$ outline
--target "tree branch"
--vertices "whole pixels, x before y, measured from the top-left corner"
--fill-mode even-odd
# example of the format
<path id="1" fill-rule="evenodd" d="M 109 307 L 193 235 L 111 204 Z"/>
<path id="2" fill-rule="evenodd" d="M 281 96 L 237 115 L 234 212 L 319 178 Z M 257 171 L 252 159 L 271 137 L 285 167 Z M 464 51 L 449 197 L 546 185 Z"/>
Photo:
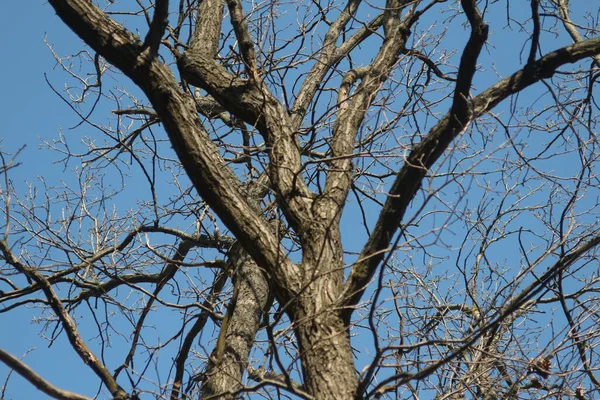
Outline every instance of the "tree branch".
<path id="1" fill-rule="evenodd" d="M 257 263 L 271 274 L 277 284 L 275 288 L 281 302 L 287 302 L 299 288 L 298 271 L 279 246 L 279 242 L 264 219 L 257 214 L 240 192 L 242 186 L 238 179 L 222 158 L 217 147 L 210 139 L 197 114 L 195 104 L 191 96 L 183 93 L 169 68 L 156 59 L 146 60 L 140 57 L 139 50 L 141 46 L 138 40 L 119 24 L 109 18 L 90 1 L 74 0 L 49 0 L 60 18 L 94 49 L 133 80 L 145 92 L 156 111 L 160 116 L 171 143 L 185 170 L 197 191 L 238 239 Z M 296 169 L 281 171 L 286 184 L 296 188 Z M 287 115 L 272 115 L 278 124 L 285 123 Z M 233 90 L 241 91 L 240 96 L 247 96 L 247 90 L 234 83 Z M 197 57 L 212 72 L 216 64 Z M 287 130 L 284 143 L 293 143 L 291 130 Z M 204 77 L 200 75 L 193 84 L 200 87 Z M 285 185 L 278 185 L 290 192 L 293 190 Z M 288 163 L 279 153 L 277 159 Z M 286 149 L 274 145 L 287 155 Z M 299 159 L 294 161 L 299 165 Z"/>
<path id="2" fill-rule="evenodd" d="M 280 375 L 272 372 L 267 371 L 262 367 L 256 368 L 258 369 L 249 368 L 249 378 L 258 383 L 263 383 L 273 385 L 289 391 L 295 394 L 301 395 L 305 398 L 310 399 L 315 398 L 305 391 L 304 387 L 295 381 L 291 381 L 291 386 L 286 381 L 286 377 Z"/>
<path id="3" fill-rule="evenodd" d="M 291 112 L 293 120 L 293 125 L 296 129 L 300 125 L 307 110 L 323 80 L 329 71 L 336 65 L 355 47 L 379 28 L 383 22 L 383 13 L 376 17 L 371 24 L 365 26 L 349 39 L 347 43 L 352 42 L 353 45 L 344 47 L 344 51 L 338 51 L 336 44 L 342 32 L 346 26 L 354 17 L 361 0 L 349 0 L 345 7 L 337 18 L 330 26 L 328 31 L 325 36 L 320 50 L 320 54 L 318 59 L 307 75 L 304 81 L 292 108 Z M 354 41 L 350 40 L 355 37 Z"/>
<path id="4" fill-rule="evenodd" d="M 107 369 L 84 342 L 80 335 L 74 322 L 53 289 L 51 285 L 42 274 L 20 262 L 14 255 L 4 240 L 0 240 L 0 250 L 6 262 L 11 265 L 18 271 L 39 284 L 47 299 L 51 308 L 56 315 L 66 333 L 72 347 L 84 362 L 87 365 L 94 371 L 111 393 L 115 399 L 124 400 L 128 398 L 127 394 L 118 384 Z"/>
<path id="5" fill-rule="evenodd" d="M 182 262 L 192 248 L 191 242 L 183 241 L 178 245 L 173 258 L 173 262 L 169 262 L 161 271 L 160 276 L 151 297 L 149 298 L 142 311 L 135 326 L 132 337 L 130 349 L 123 362 L 115 371 L 113 375 L 116 379 L 121 371 L 125 368 L 127 368 L 132 361 L 136 351 L 137 347 L 146 318 L 152 309 L 155 299 L 165 286 L 175 275 L 178 269 L 178 262 Z"/>
<path id="6" fill-rule="evenodd" d="M 4 362 L 8 367 L 15 371 L 42 392 L 55 399 L 64 400 L 92 400 L 91 398 L 72 392 L 58 388 L 47 381 L 40 376 L 32 369 L 20 360 L 2 349 L 0 349 L 0 361 Z"/>
<path id="7" fill-rule="evenodd" d="M 357 133 L 373 100 L 384 82 L 386 81 L 404 48 L 410 33 L 411 24 L 416 21 L 410 14 L 403 20 L 399 19 L 398 14 L 401 6 L 400 1 L 391 0 L 387 3 L 388 9 L 384 14 L 387 35 L 373 62 L 368 66 L 349 73 L 342 81 L 342 85 L 338 94 L 340 101 L 338 114 L 333 127 L 333 138 L 331 142 L 332 159 L 322 194 L 317 198 L 313 207 L 315 211 L 315 216 L 324 221 L 329 226 L 337 227 L 336 219 L 339 220 L 344 205 L 351 186 L 353 162 L 352 154 Z M 363 78 L 352 96 L 348 99 L 349 86 L 359 77 Z"/>
<path id="8" fill-rule="evenodd" d="M 450 111 L 434 126 L 423 140 L 411 151 L 404 165 L 398 173 L 373 231 L 354 266 L 345 286 L 346 306 L 349 306 L 344 312 L 344 320 L 349 323 L 353 310 L 352 306 L 358 303 L 363 293 L 389 248 L 391 241 L 398 229 L 408 206 L 421 185 L 422 180 L 430 167 L 436 162 L 454 139 L 461 133 L 463 129 L 457 129 L 456 120 Z M 471 119 L 475 119 L 488 112 L 501 102 L 510 96 L 521 91 L 544 78 L 551 77 L 559 67 L 600 53 L 600 38 L 595 38 L 552 51 L 532 64 L 503 79 L 474 98 L 466 104 Z M 464 127 L 468 121 L 462 121 L 461 126 Z"/>
<path id="9" fill-rule="evenodd" d="M 210 294 L 203 303 L 204 309 L 196 318 L 196 320 L 189 331 L 185 336 L 175 360 L 175 374 L 170 399 L 175 400 L 179 399 L 182 395 L 181 391 L 185 369 L 187 359 L 195 338 L 201 332 L 209 318 L 210 314 L 207 310 L 214 309 L 215 301 L 223 288 L 228 278 L 228 274 L 222 271 L 215 279 L 212 285 Z"/>
<path id="10" fill-rule="evenodd" d="M 248 75 L 255 84 L 258 84 L 260 79 L 258 73 L 256 56 L 253 42 L 250 36 L 246 19 L 242 7 L 240 0 L 227 0 L 227 5 L 229 9 L 230 18 L 238 43 L 240 50 Z"/>
<path id="11" fill-rule="evenodd" d="M 168 18 L 169 0 L 156 0 L 155 3 L 153 18 L 148 32 L 144 41 L 144 47 L 149 49 L 149 55 L 156 58 L 162 37 L 168 24 Z"/>
<path id="12" fill-rule="evenodd" d="M 540 26 L 539 5 L 539 0 L 530 0 L 531 12 L 532 10 L 533 33 L 531 39 L 531 43 L 530 50 L 527 63 L 530 64 L 534 62 L 536 58 L 536 54 L 539 47 L 539 40 L 541 28 Z"/>
<path id="13" fill-rule="evenodd" d="M 297 232 L 301 232 L 311 218 L 311 194 L 301 175 L 302 169 L 300 150 L 296 144 L 295 136 L 290 117 L 285 109 L 263 84 L 256 84 L 233 76 L 220 64 L 201 55 L 191 52 L 187 52 L 178 59 L 179 72 L 190 83 L 205 90 L 219 102 L 224 108 L 251 125 L 255 125 L 264 138 L 269 152 L 269 182 L 277 195 L 287 219 Z"/>
<path id="14" fill-rule="evenodd" d="M 557 0 L 558 2 L 559 10 L 562 20 L 564 26 L 574 42 L 577 43 L 583 41 L 584 39 L 575 26 L 571 20 L 569 14 L 568 4 L 568 0 Z M 592 56 L 597 67 L 600 68 L 600 54 Z"/>
<path id="15" fill-rule="evenodd" d="M 223 0 L 203 0 L 198 3 L 197 16 L 197 22 L 193 32 L 190 47 L 196 53 L 205 55 L 208 59 L 216 59 L 218 52 L 221 27 L 223 16 Z"/>
<path id="16" fill-rule="evenodd" d="M 475 0 L 462 0 L 462 5 L 471 27 L 471 33 L 461 57 L 461 61 L 459 67 L 451 111 L 461 131 L 466 127 L 469 122 L 471 111 L 468 106 L 468 101 L 474 75 L 476 71 L 477 62 L 483 46 L 487 39 L 488 31 L 488 27 L 484 22 L 482 17 L 477 7 Z"/>
<path id="17" fill-rule="evenodd" d="M 66 276 L 88 268 L 96 262 L 109 255 L 122 251 L 127 248 L 138 234 L 143 233 L 162 233 L 172 235 L 197 247 L 212 248 L 223 248 L 231 246 L 235 242 L 231 237 L 223 236 L 216 238 L 206 235 L 193 236 L 179 230 L 167 227 L 148 225 L 144 225 L 134 229 L 126 235 L 124 239 L 119 243 L 104 249 L 86 258 L 80 263 L 44 278 L 51 284 L 64 280 Z M 81 292 L 72 302 L 83 300 L 109 291 L 124 283 L 156 282 L 160 274 L 149 275 L 145 274 L 134 274 L 123 276 L 101 283 L 85 292 Z M 34 281 L 30 286 L 3 293 L 0 297 L 0 303 L 32 293 L 40 289 L 40 285 Z"/>

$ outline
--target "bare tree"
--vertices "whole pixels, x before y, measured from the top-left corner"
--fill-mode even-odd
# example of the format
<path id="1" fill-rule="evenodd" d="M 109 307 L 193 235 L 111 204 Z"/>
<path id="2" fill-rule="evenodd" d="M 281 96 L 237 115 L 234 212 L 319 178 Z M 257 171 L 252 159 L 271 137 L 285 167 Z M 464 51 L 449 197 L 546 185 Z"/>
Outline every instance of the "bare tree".
<path id="1" fill-rule="evenodd" d="M 598 351 L 600 204 L 597 80 L 600 75 L 599 7 L 590 2 L 572 9 L 567 0 L 533 0 L 526 2 L 424 0 L 252 2 L 214 0 L 107 2 L 83 0 L 48 0 L 56 13 L 86 45 L 81 52 L 66 58 L 49 45 L 69 84 L 57 93 L 79 115 L 85 136 L 80 143 L 63 135 L 46 146 L 63 155 L 65 166 L 74 166 L 78 185 L 50 185 L 19 197 L 8 180 L 15 160 L 3 159 L 3 223 L 0 313 L 35 311 L 49 340 L 65 334 L 73 349 L 98 378 L 97 398 L 312 398 L 317 399 L 420 398 L 452 399 L 593 398 L 600 394 Z M 0 350 L 0 360 L 50 396 L 61 399 L 87 398 L 54 386 L 13 355 Z"/>

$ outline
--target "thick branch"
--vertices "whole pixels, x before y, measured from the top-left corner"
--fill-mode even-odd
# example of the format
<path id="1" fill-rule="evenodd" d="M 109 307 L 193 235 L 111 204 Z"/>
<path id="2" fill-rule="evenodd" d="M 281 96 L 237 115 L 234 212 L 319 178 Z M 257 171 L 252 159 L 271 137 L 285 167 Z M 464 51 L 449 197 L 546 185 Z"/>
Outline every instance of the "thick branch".
<path id="1" fill-rule="evenodd" d="M 353 268 L 346 285 L 346 301 L 345 322 L 349 323 L 352 312 L 352 307 L 358 303 L 364 291 L 389 247 L 392 239 L 399 227 L 408 206 L 421 186 L 421 182 L 428 170 L 438 159 L 452 142 L 463 130 L 455 125 L 457 123 L 450 111 L 436 124 L 422 141 L 411 152 L 406 162 L 399 172 L 391 188 L 386 202 L 381 212 L 375 227 L 362 251 L 358 262 Z M 467 102 L 470 118 L 475 119 L 488 112 L 503 100 L 545 78 L 551 77 L 560 66 L 600 54 L 600 38 L 595 38 L 553 51 L 532 64 L 502 80 Z M 460 126 L 464 127 L 468 121 L 463 121 Z"/>
<path id="2" fill-rule="evenodd" d="M 333 127 L 333 137 L 331 145 L 332 159 L 323 192 L 317 199 L 313 207 L 316 217 L 321 219 L 328 225 L 336 226 L 351 185 L 353 162 L 352 154 L 357 133 L 372 102 L 382 85 L 388 78 L 404 48 L 410 32 L 410 15 L 407 22 L 399 20 L 397 15 L 401 6 L 400 2 L 391 0 L 387 6 L 393 6 L 391 11 L 386 11 L 385 16 L 387 36 L 371 65 L 348 73 L 343 79 L 338 96 L 340 101 L 338 115 Z M 358 78 L 363 79 L 352 96 L 348 99 L 349 86 Z"/>
<path id="3" fill-rule="evenodd" d="M 157 55 L 159 46 L 163 35 L 168 24 L 168 18 L 169 0 L 156 0 L 153 18 L 148 32 L 144 41 L 144 47 L 148 48 L 151 57 L 155 57 Z"/>
<path id="4" fill-rule="evenodd" d="M 59 320 L 67 335 L 69 341 L 72 347 L 84 362 L 87 365 L 91 368 L 107 387 L 115 399 L 123 400 L 128 398 L 127 394 L 118 384 L 107 369 L 102 363 L 94 354 L 81 337 L 75 323 L 54 291 L 52 287 L 45 277 L 34 269 L 27 266 L 17 259 L 4 240 L 0 241 L 0 250 L 6 262 L 11 265 L 18 271 L 39 284 L 47 299 L 53 311 Z"/>
<path id="5" fill-rule="evenodd" d="M 378 21 L 367 29 L 363 28 L 360 36 L 354 36 L 362 38 L 353 46 L 347 47 L 344 52 L 336 52 L 337 48 L 336 44 L 340 35 L 348 23 L 354 16 L 362 0 L 349 0 L 337 19 L 331 24 L 328 31 L 325 35 L 318 60 L 314 65 L 308 74 L 300 90 L 292 108 L 293 121 L 294 127 L 298 127 L 323 80 L 331 68 L 341 61 L 355 46 L 371 34 L 382 24 L 383 20 L 382 14 L 375 19 Z"/>
<path id="6" fill-rule="evenodd" d="M 223 17 L 223 0 L 203 0 L 198 3 L 197 18 L 197 22 L 193 33 L 190 47 L 193 51 L 206 56 L 211 59 L 215 59 L 218 53 L 221 25 Z"/>
<path id="7" fill-rule="evenodd" d="M 221 64 L 193 52 L 186 52 L 178 61 L 179 70 L 184 78 L 192 84 L 205 90 L 212 96 L 226 109 L 249 124 L 256 126 L 265 139 L 269 153 L 269 181 L 276 194 L 288 221 L 297 232 L 302 232 L 311 214 L 311 194 L 301 176 L 302 167 L 299 148 L 296 144 L 295 135 L 289 115 L 277 99 L 261 84 L 257 84 L 232 76 Z"/>
<path id="8" fill-rule="evenodd" d="M 258 73 L 256 56 L 253 42 L 250 36 L 246 18 L 243 11 L 241 3 L 239 0 L 227 0 L 227 5 L 229 10 L 230 18 L 238 43 L 243 60 L 248 74 L 254 83 L 258 83 L 259 78 Z"/>
<path id="9" fill-rule="evenodd" d="M 47 395 L 53 398 L 63 400 L 91 400 L 91 398 L 72 392 L 58 388 L 47 381 L 40 376 L 33 370 L 19 359 L 1 349 L 0 350 L 0 361 L 4 362 L 8 367 L 15 371 L 38 389 Z"/>
<path id="10" fill-rule="evenodd" d="M 250 352 L 254 343 L 255 337 L 260 325 L 261 317 L 264 312 L 268 311 L 270 294 L 267 278 L 261 269 L 248 255 L 238 243 L 230 249 L 228 256 L 232 267 L 233 275 L 234 293 L 219 332 L 217 343 L 207 366 L 202 387 L 205 398 L 213 394 L 222 394 L 224 399 L 234 398 L 229 389 L 239 389 Z M 268 189 L 264 183 L 267 175 L 263 174 L 247 188 L 246 193 L 250 203 L 255 209 L 260 210 L 260 201 L 267 194 Z"/>
<path id="11" fill-rule="evenodd" d="M 539 46 L 539 40 L 541 29 L 540 23 L 539 8 L 539 0 L 530 0 L 530 4 L 532 12 L 533 30 L 531 41 L 530 51 L 527 62 L 528 64 L 534 62 L 536 58 L 536 54 Z"/>
<path id="12" fill-rule="evenodd" d="M 471 26 L 471 33 L 461 57 L 461 61 L 459 67 L 451 111 L 455 119 L 461 130 L 468 124 L 470 118 L 469 114 L 471 111 L 468 106 L 468 100 L 470 93 L 473 77 L 475 73 L 478 59 L 488 34 L 488 27 L 484 22 L 474 0 L 462 0 L 462 5 Z"/>
<path id="13" fill-rule="evenodd" d="M 91 46 L 138 84 L 148 97 L 164 125 L 172 145 L 182 164 L 197 191 L 238 239 L 257 263 L 273 276 L 273 281 L 278 283 L 276 293 L 281 301 L 286 302 L 298 288 L 297 270 L 279 246 L 279 242 L 265 221 L 252 208 L 240 192 L 241 184 L 233 172 L 225 163 L 218 150 L 201 124 L 193 99 L 181 91 L 177 82 L 168 67 L 155 59 L 145 60 L 139 56 L 140 43 L 125 29 L 107 16 L 89 1 L 63 0 L 51 0 L 50 2 L 64 22 Z M 286 176 L 288 181 L 293 180 L 289 172 Z"/>
<path id="14" fill-rule="evenodd" d="M 209 360 L 202 389 L 203 396 L 207 397 L 240 389 L 242 385 L 242 377 L 247 365 L 250 352 L 254 343 L 254 339 L 259 328 L 263 311 L 267 307 L 269 295 L 269 284 L 261 270 L 237 245 L 230 253 L 235 272 L 233 276 L 234 291 L 219 332 L 218 340 Z M 235 396 L 223 395 L 223 399 L 235 399 Z"/>

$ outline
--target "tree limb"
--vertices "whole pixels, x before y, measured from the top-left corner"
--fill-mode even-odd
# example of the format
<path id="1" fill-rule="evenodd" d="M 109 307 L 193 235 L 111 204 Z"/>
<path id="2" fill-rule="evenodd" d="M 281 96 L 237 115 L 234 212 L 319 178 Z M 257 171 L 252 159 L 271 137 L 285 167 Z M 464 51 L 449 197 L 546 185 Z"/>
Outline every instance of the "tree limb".
<path id="1" fill-rule="evenodd" d="M 26 266 L 17 259 L 4 240 L 0 240 L 0 250 L 6 262 L 11 265 L 18 271 L 26 276 L 40 285 L 53 311 L 59 320 L 68 337 L 70 344 L 87 366 L 88 365 L 94 371 L 111 393 L 116 400 L 124 400 L 128 398 L 127 394 L 119 385 L 107 369 L 102 363 L 94 354 L 81 337 L 75 323 L 56 294 L 50 283 L 45 278 L 45 277 L 34 269 Z"/>
<path id="2" fill-rule="evenodd" d="M 239 0 L 227 0 L 227 5 L 229 10 L 230 18 L 234 31 L 238 41 L 238 44 L 248 75 L 254 83 L 258 84 L 259 80 L 256 56 L 253 42 L 250 36 L 246 18 L 243 11 L 241 3 Z"/>
<path id="3" fill-rule="evenodd" d="M 144 41 L 144 47 L 149 49 L 149 55 L 156 58 L 162 37 L 168 24 L 168 18 L 169 0 L 156 0 L 155 3 L 153 18 L 148 32 Z"/>
<path id="4" fill-rule="evenodd" d="M 562 21 L 565 28 L 575 43 L 580 42 L 584 40 L 583 36 L 580 34 L 576 27 L 571 20 L 569 14 L 568 4 L 568 0 L 557 0 Z M 592 56 L 597 67 L 600 68 L 600 54 Z"/>
<path id="5" fill-rule="evenodd" d="M 419 144 L 411 151 L 404 165 L 398 173 L 374 229 L 359 256 L 359 260 L 354 266 L 345 286 L 346 303 L 348 307 L 344 313 L 346 324 L 350 321 L 353 310 L 352 306 L 358 303 L 366 287 L 383 259 L 409 205 L 420 186 L 428 170 L 438 159 L 452 142 L 462 131 L 461 127 L 457 128 L 453 113 L 449 112 L 435 125 Z M 466 107 L 470 112 L 470 119 L 475 119 L 488 112 L 501 102 L 510 96 L 521 91 L 542 79 L 551 77 L 560 66 L 600 54 L 600 38 L 594 38 L 558 49 L 544 56 L 532 64 L 503 79 L 467 102 Z M 462 128 L 469 121 L 463 121 Z"/>
<path id="6" fill-rule="evenodd" d="M 40 376 L 32 369 L 20 360 L 2 349 L 0 349 L 0 361 L 4 362 L 8 367 L 15 371 L 42 392 L 55 399 L 64 400 L 92 400 L 91 398 L 72 392 L 58 388 Z"/>
<path id="7" fill-rule="evenodd" d="M 290 117 L 284 108 L 262 83 L 257 84 L 235 77 L 217 62 L 192 52 L 187 52 L 178 59 L 178 65 L 181 75 L 190 83 L 205 90 L 219 102 L 224 108 L 251 125 L 255 125 L 264 138 L 269 152 L 269 182 L 277 195 L 287 219 L 295 230 L 300 233 L 311 219 L 311 194 L 301 175 L 302 169 L 300 150 L 297 145 Z"/>
<path id="8" fill-rule="evenodd" d="M 266 222 L 250 206 L 240 191 L 241 183 L 224 161 L 200 122 L 192 97 L 181 92 L 179 85 L 168 67 L 154 59 L 145 61 L 140 55 L 140 42 L 118 23 L 108 17 L 89 1 L 61 0 L 49 0 L 62 20 L 93 48 L 140 86 L 161 118 L 172 145 L 196 189 L 224 223 L 240 241 L 256 262 L 275 278 L 277 295 L 285 302 L 292 297 L 292 293 L 298 290 L 298 271 L 280 248 L 278 239 L 274 236 Z M 293 183 L 295 172 L 287 171 L 285 177 L 287 183 Z"/>
<path id="9" fill-rule="evenodd" d="M 223 16 L 223 0 L 203 0 L 198 2 L 197 17 L 197 22 L 192 35 L 192 40 L 189 48 L 198 54 L 202 54 L 211 59 L 216 59 L 218 52 L 221 27 Z"/>

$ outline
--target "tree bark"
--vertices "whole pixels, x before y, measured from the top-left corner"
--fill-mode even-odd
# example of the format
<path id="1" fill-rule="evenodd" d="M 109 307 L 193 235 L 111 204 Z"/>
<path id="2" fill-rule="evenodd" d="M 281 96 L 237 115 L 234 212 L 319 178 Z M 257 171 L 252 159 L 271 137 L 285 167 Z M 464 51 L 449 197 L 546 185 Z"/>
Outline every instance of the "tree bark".
<path id="1" fill-rule="evenodd" d="M 220 399 L 233 399 L 238 398 L 234 393 L 242 387 L 242 378 L 247 365 L 248 357 L 261 321 L 262 312 L 267 306 L 269 295 L 269 285 L 260 268 L 247 255 L 232 261 L 239 266 L 234 276 L 234 293 L 221 328 L 216 346 L 209 360 L 209 364 L 205 373 L 205 379 L 202 389 L 202 397 L 218 395 Z M 240 254 L 242 250 L 238 247 L 232 252 Z"/>
<path id="2" fill-rule="evenodd" d="M 299 308 L 300 312 L 296 316 L 298 325 L 295 331 L 300 350 L 305 390 L 320 400 L 339 399 L 353 399 L 358 385 L 349 335 L 339 312 L 333 308 L 319 310 L 319 304 L 325 302 L 325 294 L 313 293 L 304 297 Z"/>
<path id="3" fill-rule="evenodd" d="M 343 252 L 336 207 L 320 209 L 318 200 L 313 210 L 317 217 L 305 236 L 303 262 L 300 269 L 304 272 L 303 281 L 304 290 L 300 293 L 293 312 L 290 316 L 296 327 L 295 331 L 299 346 L 305 389 L 318 399 L 353 399 L 358 385 L 348 328 L 344 323 L 338 305 L 343 285 Z M 319 217 L 327 224 L 319 223 Z"/>

